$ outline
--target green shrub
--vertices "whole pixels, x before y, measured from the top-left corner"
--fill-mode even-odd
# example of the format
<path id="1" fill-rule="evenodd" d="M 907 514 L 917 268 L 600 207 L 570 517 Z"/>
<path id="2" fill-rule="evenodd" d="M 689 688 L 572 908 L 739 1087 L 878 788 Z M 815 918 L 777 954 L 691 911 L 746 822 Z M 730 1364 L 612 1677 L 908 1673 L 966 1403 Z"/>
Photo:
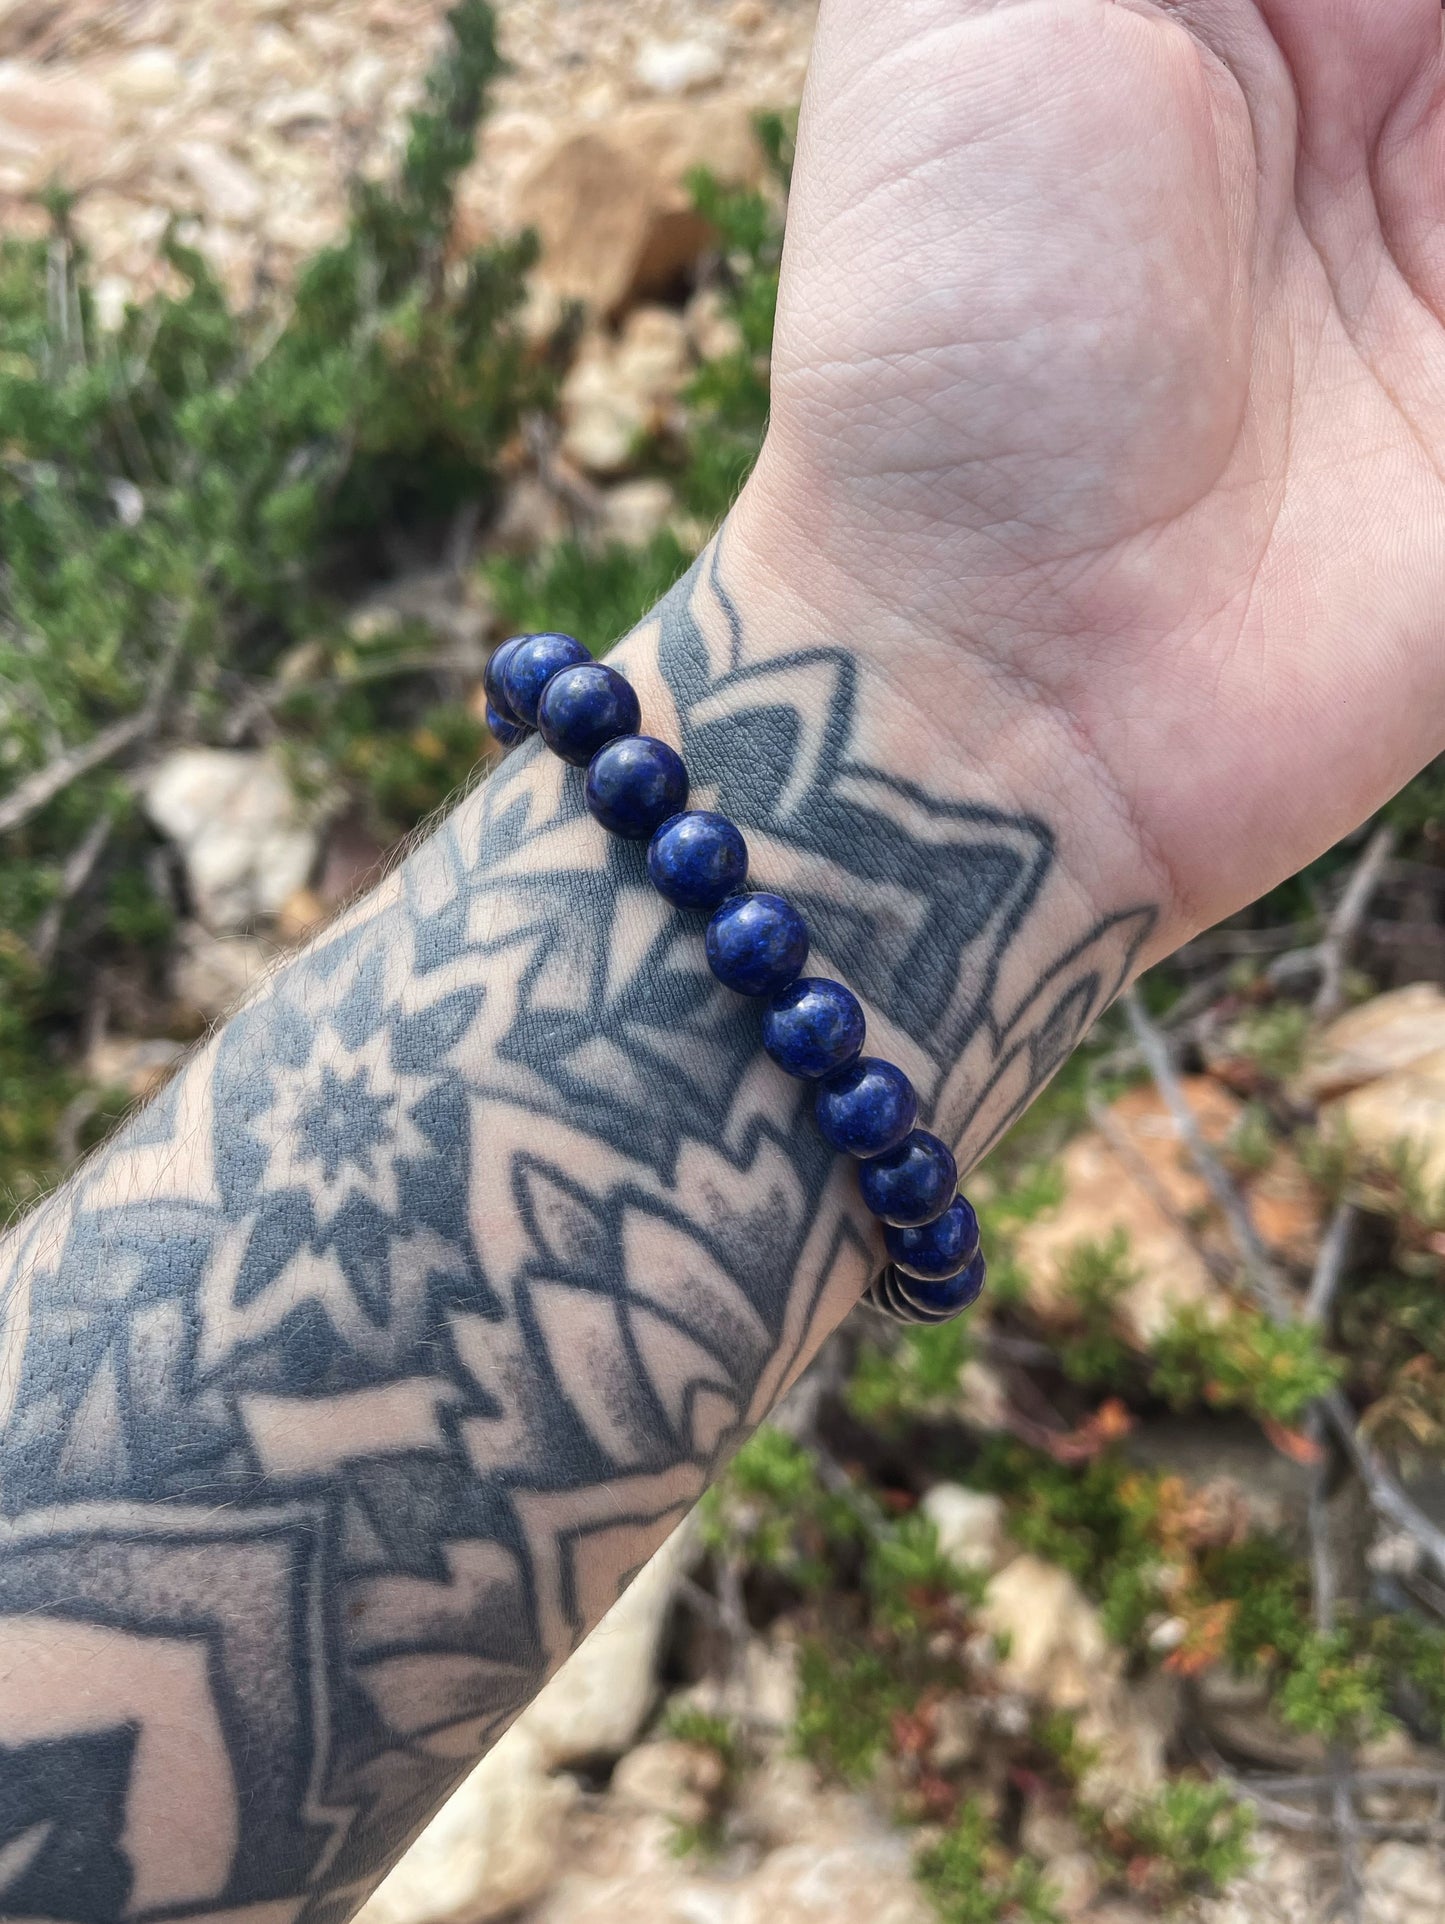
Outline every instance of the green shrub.
<path id="1" fill-rule="evenodd" d="M 1141 1647 L 1149 1620 L 1161 1603 L 1161 1573 L 1166 1553 L 1162 1525 L 1171 1498 L 1165 1480 L 1136 1471 L 1108 1453 L 1081 1465 L 1066 1465 L 1011 1439 L 993 1439 L 980 1458 L 974 1480 L 1002 1495 L 1008 1506 L 1008 1532 L 1024 1547 L 1067 1570 L 1099 1605 L 1108 1634 L 1127 1648 Z"/>
<path id="2" fill-rule="evenodd" d="M 847 1405 L 860 1421 L 889 1431 L 908 1419 L 941 1414 L 957 1394 L 960 1371 L 974 1352 L 974 1339 L 966 1318 L 933 1327 L 907 1327 L 883 1340 L 870 1337 L 861 1343 L 846 1390 Z"/>
<path id="3" fill-rule="evenodd" d="M 1127 1232 L 1119 1227 L 1103 1242 L 1080 1242 L 1069 1251 L 1063 1265 L 1062 1307 L 1072 1323 L 1059 1347 L 1060 1360 L 1067 1376 L 1083 1385 L 1101 1386 L 1116 1384 L 1129 1370 L 1132 1352 L 1118 1334 L 1115 1320 L 1119 1302 L 1140 1279 L 1130 1260 Z"/>
<path id="4" fill-rule="evenodd" d="M 828 1776 L 856 1785 L 868 1778 L 888 1744 L 893 1715 L 910 1707 L 916 1699 L 899 1667 L 884 1654 L 863 1647 L 846 1647 L 813 1637 L 800 1646 L 798 1662 L 799 1699 L 794 1731 L 796 1748 Z"/>
<path id="5" fill-rule="evenodd" d="M 1167 1784 L 1121 1819 L 1107 1820 L 1085 1810 L 1082 1814 L 1106 1865 L 1121 1884 L 1168 1910 L 1193 1893 L 1217 1891 L 1248 1867 L 1255 1824 L 1253 1811 L 1226 1786 L 1185 1777 Z"/>
<path id="6" fill-rule="evenodd" d="M 439 673 L 415 667 L 417 636 L 393 631 L 360 644 L 343 632 L 336 584 L 372 579 L 390 544 L 488 511 L 499 490 L 497 457 L 526 411 L 546 403 L 550 385 L 512 321 L 535 250 L 529 239 L 447 259 L 456 181 L 471 155 L 488 88 L 499 68 L 490 9 L 479 0 L 460 0 L 450 13 L 451 43 L 430 76 L 393 181 L 358 184 L 346 233 L 304 267 L 284 308 L 237 313 L 202 257 L 174 228 L 163 242 L 169 289 L 127 309 L 115 334 L 97 328 L 88 264 L 62 197 L 53 199 L 48 238 L 0 241 L 0 757 L 0 793 L 10 794 L 77 757 L 76 772 L 0 835 L 0 961 L 5 977 L 0 1033 L 0 1195 L 22 1200 L 57 1175 L 55 1129 L 72 1091 L 67 1038 L 99 971 L 112 963 L 142 977 L 168 933 L 170 911 L 149 880 L 153 840 L 114 764 L 175 736 L 228 743 L 237 717 L 265 724 L 315 785 L 351 791 L 387 841 L 435 808 L 486 750 L 484 729 L 460 706 L 438 707 Z"/>
<path id="7" fill-rule="evenodd" d="M 1343 1375 L 1343 1362 L 1322 1349 L 1318 1332 L 1303 1322 L 1276 1323 L 1254 1310 L 1234 1308 L 1218 1320 L 1195 1308 L 1184 1308 L 1155 1342 L 1151 1380 L 1153 1391 L 1179 1409 L 1201 1404 L 1217 1409 L 1240 1409 L 1287 1426 L 1298 1422 L 1313 1402 L 1336 1387 Z"/>
<path id="8" fill-rule="evenodd" d="M 1027 1856 L 1013 1856 L 1002 1849 L 986 1813 L 975 1801 L 964 1802 L 941 1838 L 919 1853 L 914 1869 L 942 1924 L 1063 1924 L 1041 1866 Z"/>

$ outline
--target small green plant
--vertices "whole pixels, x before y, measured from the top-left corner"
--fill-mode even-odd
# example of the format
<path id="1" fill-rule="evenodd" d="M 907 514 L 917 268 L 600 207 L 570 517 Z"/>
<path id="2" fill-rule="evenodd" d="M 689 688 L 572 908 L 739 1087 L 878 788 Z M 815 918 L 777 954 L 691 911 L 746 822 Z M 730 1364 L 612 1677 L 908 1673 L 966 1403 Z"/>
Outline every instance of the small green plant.
<path id="1" fill-rule="evenodd" d="M 1313 1402 L 1333 1389 L 1343 1377 L 1343 1362 L 1323 1350 L 1317 1332 L 1302 1321 L 1276 1323 L 1254 1310 L 1236 1307 L 1216 1319 L 1193 1307 L 1185 1307 L 1155 1341 L 1151 1379 L 1152 1390 L 1178 1409 L 1203 1404 L 1214 1409 L 1239 1409 L 1286 1426 L 1297 1423 Z"/>
<path id="2" fill-rule="evenodd" d="M 1121 1884 L 1169 1910 L 1191 1894 L 1216 1892 L 1249 1866 L 1255 1822 L 1253 1812 L 1224 1785 L 1184 1777 L 1167 1784 L 1120 1819 L 1106 1819 L 1085 1809 L 1080 1813 L 1106 1867 Z"/>
<path id="3" fill-rule="evenodd" d="M 847 1783 L 860 1783 L 868 1777 L 888 1745 L 893 1715 L 909 1707 L 914 1697 L 896 1663 L 880 1652 L 811 1637 L 800 1646 L 798 1669 L 799 1698 L 794 1731 L 795 1747 L 826 1775 Z"/>
<path id="4" fill-rule="evenodd" d="M 1070 1319 L 1070 1328 L 1059 1346 L 1060 1363 L 1073 1381 L 1092 1386 L 1113 1386 L 1127 1373 L 1131 1362 L 1131 1352 L 1117 1332 L 1116 1315 L 1120 1301 L 1140 1279 L 1130 1260 L 1128 1236 L 1124 1228 L 1116 1228 L 1104 1242 L 1081 1242 L 1069 1251 L 1063 1266 L 1062 1308 Z"/>
<path id="5" fill-rule="evenodd" d="M 738 1557 L 786 1577 L 806 1589 L 819 1587 L 828 1580 L 830 1547 L 859 1538 L 862 1528 L 857 1508 L 846 1496 L 824 1489 L 813 1458 L 802 1446 L 778 1429 L 764 1425 L 742 1446 L 722 1478 L 704 1495 L 699 1507 L 701 1541 L 714 1552 Z"/>
<path id="6" fill-rule="evenodd" d="M 985 1581 L 979 1573 L 960 1569 L 940 1549 L 936 1530 L 930 1519 L 915 1510 L 875 1534 L 868 1542 L 864 1570 L 865 1584 L 872 1601 L 874 1619 L 898 1635 L 922 1635 L 941 1605 L 957 1602 L 965 1607 L 976 1607 L 982 1599 Z"/>
<path id="7" fill-rule="evenodd" d="M 1260 1174 L 1269 1166 L 1276 1152 L 1276 1137 L 1268 1109 L 1256 1099 L 1247 1103 L 1230 1131 L 1225 1147 L 1227 1158 L 1234 1168 L 1247 1176 Z"/>
<path id="8" fill-rule="evenodd" d="M 918 1854 L 914 1871 L 942 1924 L 1063 1924 L 1041 1866 L 1033 1858 L 1009 1854 L 1000 1844 L 985 1811 L 974 1801 L 963 1802 L 943 1836 Z"/>
<path id="9" fill-rule="evenodd" d="M 1142 1648 L 1147 1624 L 1161 1604 L 1161 1582 L 1166 1556 L 1164 1524 L 1173 1498 L 1167 1481 L 1132 1469 L 1108 1452 L 1081 1466 L 1065 1465 L 1016 1441 L 995 1438 L 981 1455 L 974 1479 L 1003 1496 L 1008 1506 L 1010 1535 L 1023 1546 L 1069 1571 L 1087 1594 L 1098 1600 L 1108 1633 L 1125 1648 Z"/>
<path id="10" fill-rule="evenodd" d="M 1310 1031 L 1309 1007 L 1301 1003 L 1278 1001 L 1248 1012 L 1234 1027 L 1230 1039 L 1234 1050 L 1273 1080 L 1284 1080 L 1300 1071 Z"/>
<path id="11" fill-rule="evenodd" d="M 1362 1645 L 1361 1627 L 1353 1625 L 1325 1634 L 1312 1632 L 1297 1641 L 1274 1693 L 1274 1706 L 1287 1725 L 1304 1734 L 1355 1744 L 1381 1734 L 1391 1721 L 1387 1706 L 1388 1679 L 1377 1657 Z"/>
<path id="12" fill-rule="evenodd" d="M 663 1732 L 674 1740 L 713 1752 L 720 1765 L 720 1779 L 709 1795 L 706 1813 L 698 1819 L 675 1818 L 671 1847 L 674 1856 L 716 1857 L 724 1845 L 727 1810 L 747 1761 L 745 1744 L 735 1723 L 727 1717 L 692 1705 L 677 1703 L 669 1708 L 663 1720 Z"/>
<path id="13" fill-rule="evenodd" d="M 974 1352 L 974 1339 L 965 1318 L 938 1326 L 905 1328 L 886 1343 L 870 1338 L 861 1343 L 846 1394 L 849 1408 L 860 1421 L 890 1430 L 910 1419 L 940 1414 L 957 1394 L 960 1371 Z"/>

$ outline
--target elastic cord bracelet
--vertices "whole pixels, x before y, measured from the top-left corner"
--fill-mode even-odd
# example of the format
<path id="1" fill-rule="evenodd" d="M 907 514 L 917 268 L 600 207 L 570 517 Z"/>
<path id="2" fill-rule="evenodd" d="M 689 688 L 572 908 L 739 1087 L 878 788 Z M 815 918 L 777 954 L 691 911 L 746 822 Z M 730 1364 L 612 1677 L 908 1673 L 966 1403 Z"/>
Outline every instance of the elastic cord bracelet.
<path id="1" fill-rule="evenodd" d="M 787 1074 L 816 1084 L 815 1118 L 827 1143 L 857 1160 L 861 1199 L 882 1225 L 890 1265 L 870 1287 L 865 1300 L 900 1322 L 923 1324 L 947 1322 L 978 1300 L 987 1276 L 975 1211 L 959 1190 L 956 1160 L 944 1141 L 917 1127 L 918 1099 L 908 1076 L 890 1061 L 862 1054 L 866 1019 L 857 998 L 840 981 L 802 974 L 811 944 L 805 919 L 783 895 L 748 887 L 747 843 L 736 824 L 716 812 L 686 809 L 690 781 L 683 760 L 668 744 L 642 734 L 639 699 L 629 682 L 567 634 L 539 633 L 509 638 L 493 652 L 485 672 L 488 726 L 505 749 L 535 730 L 562 760 L 584 770 L 585 806 L 603 827 L 620 838 L 647 843 L 647 872 L 661 896 L 679 908 L 708 913 L 705 944 L 711 971 L 727 988 L 762 1001 L 762 1042 L 767 1053 Z"/>

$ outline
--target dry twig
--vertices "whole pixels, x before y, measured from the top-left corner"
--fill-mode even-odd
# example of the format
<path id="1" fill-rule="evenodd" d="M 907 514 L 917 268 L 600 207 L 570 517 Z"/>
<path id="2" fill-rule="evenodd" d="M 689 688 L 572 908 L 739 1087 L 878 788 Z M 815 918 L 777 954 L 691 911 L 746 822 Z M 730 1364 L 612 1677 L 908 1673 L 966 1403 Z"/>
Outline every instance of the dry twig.
<path id="1" fill-rule="evenodd" d="M 1145 1010 L 1136 989 L 1129 990 L 1123 1000 L 1126 1014 L 1143 1058 L 1197 1168 L 1226 1217 L 1243 1269 L 1271 1321 L 1289 1321 L 1290 1312 L 1282 1281 L 1263 1244 L 1241 1192 L 1207 1142 L 1183 1091 L 1169 1042 Z"/>
<path id="2" fill-rule="evenodd" d="M 12 832 L 25 824 L 76 781 L 149 738 L 160 724 L 184 640 L 185 621 L 177 620 L 172 640 L 155 666 L 142 709 L 101 730 L 89 740 L 61 753 L 45 766 L 29 776 L 0 803 L 0 834 Z"/>
<path id="3" fill-rule="evenodd" d="M 1344 984 L 1346 968 L 1366 912 L 1397 842 L 1394 828 L 1383 823 L 1375 829 L 1353 871 L 1316 952 L 1320 977 L 1312 1011 L 1317 1020 L 1327 1020 L 1338 1013 L 1344 1002 Z"/>
<path id="4" fill-rule="evenodd" d="M 1302 1321 L 1313 1327 L 1321 1327 L 1328 1319 L 1348 1255 L 1359 1212 L 1354 1204 L 1344 1201 L 1338 1205 L 1321 1242 L 1306 1299 L 1301 1312 Z"/>
<path id="5" fill-rule="evenodd" d="M 1341 1392 L 1337 1389 L 1321 1400 L 1321 1405 L 1361 1479 L 1377 1515 L 1413 1539 L 1441 1576 L 1445 1578 L 1445 1534 L 1407 1495 L 1369 1443 L 1360 1434 L 1353 1413 Z"/>
<path id="6" fill-rule="evenodd" d="M 58 945 L 66 908 L 86 885 L 103 853 L 113 828 L 113 816 L 104 810 L 95 819 L 65 864 L 58 892 L 37 923 L 31 946 L 35 959 L 42 969 L 50 964 Z"/>
<path id="7" fill-rule="evenodd" d="M 66 751 L 22 781 L 0 804 L 0 834 L 12 832 L 25 824 L 76 781 L 112 760 L 142 740 L 152 724 L 148 709 L 111 724 L 86 741 Z"/>

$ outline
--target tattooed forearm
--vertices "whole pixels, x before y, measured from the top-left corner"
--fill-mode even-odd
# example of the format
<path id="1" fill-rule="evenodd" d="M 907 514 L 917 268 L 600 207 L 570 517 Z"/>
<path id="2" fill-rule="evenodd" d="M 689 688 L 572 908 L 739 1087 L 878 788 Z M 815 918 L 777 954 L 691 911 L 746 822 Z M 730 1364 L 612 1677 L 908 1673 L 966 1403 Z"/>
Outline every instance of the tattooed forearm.
<path id="1" fill-rule="evenodd" d="M 881 1251 L 841 1169 L 807 1123 L 807 1096 L 760 1053 L 756 1012 L 711 982 L 696 924 L 654 896 L 638 848 L 610 842 L 582 811 L 578 775 L 528 748 L 475 793 L 378 893 L 265 987 L 150 1108 L 0 1246 L 0 1915 L 53 1919 L 245 1918 L 249 1924 L 319 1924 L 347 1916 L 446 1791 L 565 1657 L 870 1280 Z M 1141 907 L 1074 924 L 1047 825 L 869 764 L 859 666 L 841 646 L 765 654 L 708 558 L 619 656 L 648 690 L 649 725 L 684 747 L 698 795 L 745 824 L 758 877 L 792 892 L 812 921 L 816 957 L 865 995 L 876 1045 L 915 1075 L 929 1120 L 974 1156 L 1028 1100 L 1126 978 L 1153 918 Z"/>

